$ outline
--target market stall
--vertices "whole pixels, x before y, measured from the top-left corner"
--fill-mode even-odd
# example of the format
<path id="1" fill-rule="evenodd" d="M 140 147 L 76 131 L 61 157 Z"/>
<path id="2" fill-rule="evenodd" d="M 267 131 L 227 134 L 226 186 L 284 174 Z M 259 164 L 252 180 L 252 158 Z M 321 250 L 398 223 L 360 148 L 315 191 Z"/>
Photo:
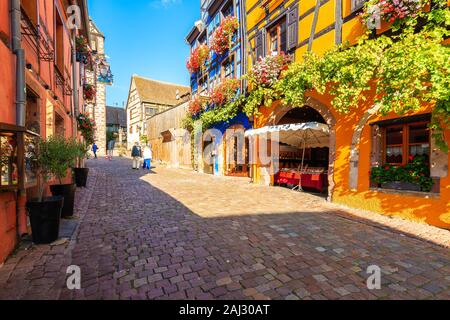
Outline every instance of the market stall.
<path id="1" fill-rule="evenodd" d="M 329 135 L 329 127 L 325 124 L 314 122 L 309 122 L 305 123 L 290 124 L 275 126 L 270 126 L 252 130 L 248 130 L 245 135 L 248 137 L 253 136 L 259 136 L 277 133 L 279 141 L 280 147 L 279 159 L 275 159 L 279 168 L 278 172 L 274 176 L 274 183 L 278 185 L 284 185 L 293 186 L 293 189 L 303 190 L 303 188 L 308 188 L 320 192 L 324 192 L 328 186 L 328 157 Z M 274 136 L 269 136 L 268 139 L 274 139 Z"/>

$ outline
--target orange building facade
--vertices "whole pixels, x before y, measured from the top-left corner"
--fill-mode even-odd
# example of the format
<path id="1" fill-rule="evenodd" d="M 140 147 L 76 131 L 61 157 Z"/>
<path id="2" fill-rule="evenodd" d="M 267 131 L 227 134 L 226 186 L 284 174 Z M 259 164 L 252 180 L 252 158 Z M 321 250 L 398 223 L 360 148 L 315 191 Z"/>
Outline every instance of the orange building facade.
<path id="1" fill-rule="evenodd" d="M 66 137 L 73 137 L 77 136 L 76 116 L 84 102 L 81 88 L 84 80 L 84 66 L 75 59 L 75 37 L 80 35 L 89 38 L 87 6 L 85 0 L 34 0 L 18 1 L 0 1 L 0 59 L 1 63 L 0 74 L 0 129 L 2 165 L 0 192 L 0 265 L 13 250 L 22 236 L 29 232 L 25 206 L 27 199 L 33 198 L 36 193 L 37 179 L 29 169 L 26 150 L 36 137 L 48 137 L 54 135 L 62 135 Z M 72 20 L 74 13 L 78 20 Z M 78 28 L 71 28 L 75 23 Z M 24 78 L 21 83 L 18 78 Z"/>
<path id="2" fill-rule="evenodd" d="M 325 168 L 329 200 L 335 203 L 392 216 L 397 216 L 449 229 L 450 225 L 450 177 L 448 173 L 449 154 L 438 149 L 427 126 L 430 121 L 432 106 L 425 105 L 418 111 L 408 113 L 402 116 L 393 113 L 386 116 L 381 116 L 374 105 L 374 97 L 369 95 L 363 105 L 347 114 L 338 113 L 331 104 L 332 96 L 308 92 L 305 106 L 283 106 L 279 101 L 275 102 L 269 107 L 259 107 L 260 114 L 254 117 L 254 128 L 311 121 L 318 121 L 329 126 L 329 144 L 325 156 L 322 151 L 321 161 L 326 161 Z M 246 2 L 247 43 L 249 47 L 248 71 L 259 57 L 264 57 L 276 51 L 288 52 L 293 55 L 295 61 L 301 61 L 304 53 L 311 51 L 321 54 L 339 44 L 346 43 L 355 44 L 366 30 L 358 16 L 365 1 L 349 0 L 308 0 L 304 1 L 290 0 L 274 0 L 270 1 L 250 0 Z M 434 183 L 431 192 L 424 192 L 417 190 L 403 190 L 377 185 L 370 181 L 370 173 L 373 168 L 388 163 L 406 164 L 408 158 L 417 154 L 429 157 L 431 177 Z M 252 167 L 252 174 L 256 183 L 265 184 L 274 184 L 276 177 L 268 167 L 259 164 Z M 450 142 L 450 130 L 444 133 L 446 142 Z M 389 26 L 383 25 L 377 34 L 384 32 Z M 294 168 L 297 164 L 287 163 L 287 167 Z"/>

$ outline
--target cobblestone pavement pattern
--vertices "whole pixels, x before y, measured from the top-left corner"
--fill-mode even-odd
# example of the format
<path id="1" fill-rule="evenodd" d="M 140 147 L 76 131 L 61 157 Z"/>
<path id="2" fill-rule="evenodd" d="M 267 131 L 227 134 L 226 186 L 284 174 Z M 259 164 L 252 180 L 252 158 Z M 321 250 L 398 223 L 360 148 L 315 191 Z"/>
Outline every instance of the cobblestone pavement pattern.
<path id="1" fill-rule="evenodd" d="M 220 178 L 157 166 L 150 174 L 132 170 L 129 159 L 115 159 L 111 163 L 104 160 L 90 161 L 91 171 L 88 188 L 77 191 L 76 215 L 80 223 L 73 237 L 64 244 L 40 246 L 19 250 L 0 269 L 0 299 L 266 299 L 450 299 L 450 252 L 448 248 L 414 237 L 388 225 L 355 216 L 350 212 L 327 203 L 322 198 L 285 189 L 252 185 L 241 178 Z M 66 270 L 69 265 L 78 265 L 82 270 L 81 289 L 71 291 L 66 288 Z M 368 276 L 367 267 L 375 264 L 382 269 L 381 290 L 368 290 L 366 284 Z M 429 227 L 430 233 L 437 232 L 447 239 L 449 232 Z"/>

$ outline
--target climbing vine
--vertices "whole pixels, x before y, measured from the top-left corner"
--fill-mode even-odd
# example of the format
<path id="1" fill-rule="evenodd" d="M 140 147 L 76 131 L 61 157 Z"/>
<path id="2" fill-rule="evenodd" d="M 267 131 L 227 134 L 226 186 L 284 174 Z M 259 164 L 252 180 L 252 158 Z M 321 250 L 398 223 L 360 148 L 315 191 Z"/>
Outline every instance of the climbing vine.
<path id="1" fill-rule="evenodd" d="M 199 120 L 201 120 L 203 128 L 206 129 L 211 128 L 214 124 L 228 121 L 236 117 L 240 110 L 241 105 L 243 97 L 239 97 L 239 98 L 227 103 L 221 107 L 212 109 L 205 112 L 200 115 Z"/>

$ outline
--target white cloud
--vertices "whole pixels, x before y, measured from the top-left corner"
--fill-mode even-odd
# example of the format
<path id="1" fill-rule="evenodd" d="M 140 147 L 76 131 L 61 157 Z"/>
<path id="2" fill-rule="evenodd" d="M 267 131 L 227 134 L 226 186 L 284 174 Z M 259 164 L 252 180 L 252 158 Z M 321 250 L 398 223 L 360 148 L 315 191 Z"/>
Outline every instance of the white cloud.
<path id="1" fill-rule="evenodd" d="M 181 4 L 182 0 L 154 0 L 150 2 L 150 6 L 154 8 L 167 8 L 174 5 Z"/>

